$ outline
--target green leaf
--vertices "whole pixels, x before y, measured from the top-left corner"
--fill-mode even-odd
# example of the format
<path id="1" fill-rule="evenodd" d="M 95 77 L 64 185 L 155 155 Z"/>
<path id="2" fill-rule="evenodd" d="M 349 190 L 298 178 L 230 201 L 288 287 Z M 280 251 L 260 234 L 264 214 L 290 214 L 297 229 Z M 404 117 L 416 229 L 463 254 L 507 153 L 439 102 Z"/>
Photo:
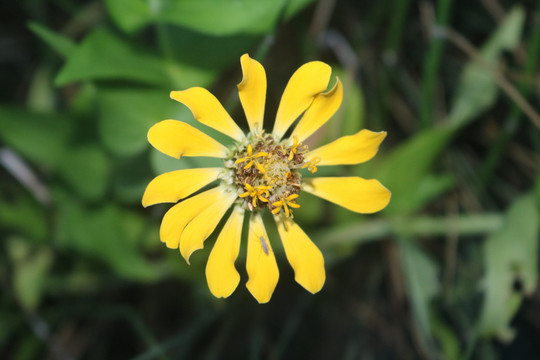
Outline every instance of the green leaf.
<path id="1" fill-rule="evenodd" d="M 128 80 L 151 84 L 172 85 L 168 72 L 168 67 L 162 59 L 149 54 L 142 50 L 131 46 L 124 40 L 118 38 L 108 31 L 102 28 L 98 28 L 89 34 L 70 54 L 65 65 L 55 79 L 55 83 L 60 86 L 75 82 L 90 80 Z"/>
<path id="2" fill-rule="evenodd" d="M 0 197 L 0 225 L 2 225 L 4 233 L 10 230 L 14 230 L 25 236 L 32 240 L 37 240 L 42 241 L 46 240 L 47 232 L 47 222 L 45 209 L 38 204 L 35 199 L 30 197 L 27 193 L 22 193 L 20 190 L 3 183 L 3 189 L 9 196 L 9 202 Z"/>
<path id="3" fill-rule="evenodd" d="M 60 114 L 31 112 L 14 108 L 4 107 L 0 107 L 0 139 L 15 150 L 27 158 L 40 164 L 51 166 L 57 165 L 64 155 L 69 137 L 72 129 L 72 122 L 67 118 Z"/>
<path id="4" fill-rule="evenodd" d="M 169 98 L 169 90 L 139 89 L 112 88 L 99 90 L 99 128 L 100 136 L 105 146 L 115 154 L 125 156 L 138 154 L 148 147 L 147 133 L 151 126 L 165 119 L 176 119 L 187 123 L 205 132 L 220 141 L 225 140 L 223 135 L 203 125 L 194 119 L 192 114 L 187 107 Z"/>
<path id="5" fill-rule="evenodd" d="M 260 42 L 261 35 L 238 34 L 225 36 L 219 36 L 197 32 L 190 29 L 171 25 L 166 26 L 160 26 L 157 30 L 161 39 L 160 43 L 170 51 L 170 55 L 180 63 L 195 68 L 206 69 L 216 72 L 220 70 L 225 70 L 233 66 L 237 71 L 238 78 L 237 82 L 240 82 L 240 56 L 250 49 L 256 48 L 257 43 Z M 206 84 L 199 82 L 192 85 L 205 86 Z M 186 75 L 182 74 L 183 81 Z"/>
<path id="6" fill-rule="evenodd" d="M 428 175 L 434 161 L 453 135 L 453 130 L 447 127 L 430 129 L 420 133 L 408 141 L 394 149 L 391 154 L 381 159 L 376 159 L 380 162 L 374 177 L 378 180 L 392 192 L 392 198 L 389 205 L 384 211 L 391 214 L 400 213 L 410 213 L 422 207 L 425 203 L 449 186 L 449 177 L 436 178 Z"/>
<path id="7" fill-rule="evenodd" d="M 529 194 L 515 200 L 508 211 L 506 217 L 506 223 L 500 231 L 492 235 L 486 240 L 483 250 L 486 269 L 485 282 L 486 292 L 479 325 L 480 331 L 485 335 L 491 335 L 495 334 L 506 340 L 511 340 L 514 331 L 509 327 L 511 319 L 516 312 L 524 295 L 529 295 L 533 293 L 536 287 L 538 278 L 538 251 L 539 229 L 539 213 L 534 195 Z M 514 282 L 519 279 L 521 283 L 523 292 L 514 290 Z"/>
<path id="8" fill-rule="evenodd" d="M 191 114 L 187 108 L 175 101 L 169 98 L 169 91 L 163 90 L 139 89 L 103 89 L 99 91 L 99 129 L 101 138 L 104 144 L 108 149 L 116 154 L 124 156 L 129 155 L 134 155 L 141 152 L 148 147 L 147 132 L 152 125 L 167 118 L 178 119 L 192 118 Z"/>
<path id="9" fill-rule="evenodd" d="M 450 123 L 458 126 L 462 126 L 476 117 L 481 113 L 493 105 L 497 97 L 498 90 L 497 84 L 490 71 L 487 69 L 485 64 L 473 60 L 466 65 L 462 73 L 458 87 L 449 116 Z M 525 15 L 523 9 L 519 7 L 515 7 L 508 15 L 496 31 L 482 49 L 481 54 L 484 60 L 490 64 L 493 68 L 497 68 L 497 60 L 503 51 L 512 49 L 518 46 L 520 42 L 520 37 L 524 23 Z"/>
<path id="10" fill-rule="evenodd" d="M 30 311 L 35 310 L 38 305 L 42 295 L 47 274 L 53 259 L 50 249 L 34 249 L 23 240 L 14 238 L 8 241 L 8 252 L 13 262 L 14 270 L 13 284 L 15 293 L 22 307 Z"/>
<path id="11" fill-rule="evenodd" d="M 429 309 L 430 303 L 439 290 L 438 268 L 435 262 L 429 257 L 415 244 L 407 239 L 402 239 L 399 243 L 399 254 L 408 291 L 409 300 L 412 307 L 412 311 L 417 325 L 423 338 L 426 342 L 425 346 L 431 343 L 431 335 Z"/>
<path id="12" fill-rule="evenodd" d="M 131 279 L 142 281 L 150 281 L 155 279 L 158 275 L 157 269 L 147 262 L 139 249 L 142 229 L 144 225 L 143 219 L 127 211 L 109 204 L 96 209 L 88 209 L 67 198 L 62 200 L 59 207 L 60 246 L 73 249 L 84 255 L 92 257 L 105 263 L 115 270 L 118 275 Z"/>
<path id="13" fill-rule="evenodd" d="M 82 197 L 92 200 L 101 197 L 105 193 L 108 178 L 109 166 L 107 157 L 103 150 L 95 145 L 86 145 L 73 148 L 71 148 L 69 152 L 65 154 L 59 169 L 60 176 L 70 184 Z"/>
<path id="14" fill-rule="evenodd" d="M 38 23 L 34 22 L 29 22 L 28 25 L 29 29 L 33 32 L 59 54 L 64 57 L 68 57 L 76 47 L 75 43 L 70 39 L 56 33 L 50 30 L 44 26 Z"/>
<path id="15" fill-rule="evenodd" d="M 272 31 L 282 11 L 286 9 L 286 16 L 291 16 L 312 0 L 296 0 L 291 4 L 283 0 L 261 0 L 257 1 L 247 0 L 158 0 L 150 2 L 142 0 L 106 0 L 107 8 L 112 18 L 123 31 L 130 33 L 135 32 L 152 23 L 173 24 L 182 26 L 203 33 L 218 35 L 226 35 L 242 33 L 253 34 L 263 34 Z"/>

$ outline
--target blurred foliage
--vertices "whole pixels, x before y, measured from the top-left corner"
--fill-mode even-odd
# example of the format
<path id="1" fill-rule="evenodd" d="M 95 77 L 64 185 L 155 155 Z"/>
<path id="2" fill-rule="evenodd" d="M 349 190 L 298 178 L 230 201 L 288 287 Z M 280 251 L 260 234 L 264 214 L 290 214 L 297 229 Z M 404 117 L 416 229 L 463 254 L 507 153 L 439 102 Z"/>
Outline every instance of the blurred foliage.
<path id="1" fill-rule="evenodd" d="M 388 0 L 373 2 L 346 0 L 168 0 L 44 1 L 24 0 L 0 4 L 0 229 L 2 250 L 0 254 L 0 357 L 17 360 L 36 359 L 316 358 L 347 359 L 538 359 L 540 329 L 538 279 L 540 172 L 539 97 L 540 7 L 533 1 L 516 6 L 509 0 L 493 0 L 477 2 Z M 180 168 L 212 166 L 217 160 L 192 158 L 175 160 L 149 148 L 145 135 L 150 125 L 167 118 L 185 121 L 225 143 L 228 139 L 194 120 L 188 109 L 169 98 L 169 92 L 197 85 L 211 89 L 242 127 L 246 125 L 235 89 L 241 77 L 239 57 L 246 52 L 263 63 L 268 73 L 267 129 L 288 78 L 299 65 L 314 59 L 328 62 L 344 84 L 345 98 L 336 116 L 309 140 L 311 147 L 364 128 L 389 131 L 378 157 L 361 166 L 320 168 L 321 175 L 355 175 L 378 179 L 394 193 L 389 207 L 375 217 L 355 214 L 303 193 L 296 219 L 324 252 L 329 277 L 322 292 L 312 297 L 296 285 L 273 226 L 267 228 L 278 257 L 281 278 L 270 305 L 259 306 L 242 285 L 228 300 L 212 299 L 203 276 L 212 237 L 189 265 L 159 242 L 159 222 L 167 206 L 143 209 L 140 202 L 145 186 L 156 174 Z M 246 283 L 244 248 L 236 264 Z"/>

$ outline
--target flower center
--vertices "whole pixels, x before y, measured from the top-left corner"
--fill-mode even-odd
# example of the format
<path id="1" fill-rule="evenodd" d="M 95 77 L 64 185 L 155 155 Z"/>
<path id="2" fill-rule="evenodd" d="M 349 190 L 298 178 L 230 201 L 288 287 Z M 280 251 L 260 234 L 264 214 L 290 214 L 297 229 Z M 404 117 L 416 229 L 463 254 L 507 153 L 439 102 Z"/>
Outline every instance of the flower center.
<path id="1" fill-rule="evenodd" d="M 295 136 L 292 145 L 284 141 L 277 143 L 271 134 L 265 134 L 264 132 L 256 136 L 246 145 L 239 145 L 233 155 L 228 167 L 233 172 L 233 182 L 237 189 L 239 196 L 245 202 L 245 207 L 252 211 L 268 208 L 274 215 L 283 210 L 287 217 L 292 217 L 292 209 L 300 207 L 296 202 L 301 186 L 301 178 L 300 169 L 308 167 L 309 171 L 316 172 L 315 163 L 305 162 L 304 157 L 308 150 L 307 146 L 298 142 Z"/>

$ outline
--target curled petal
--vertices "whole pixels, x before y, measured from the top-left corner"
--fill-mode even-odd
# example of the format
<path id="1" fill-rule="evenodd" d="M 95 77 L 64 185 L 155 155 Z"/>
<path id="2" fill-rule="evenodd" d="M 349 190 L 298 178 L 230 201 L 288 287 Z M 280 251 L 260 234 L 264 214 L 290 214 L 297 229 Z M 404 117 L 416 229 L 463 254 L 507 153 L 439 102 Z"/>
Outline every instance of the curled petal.
<path id="1" fill-rule="evenodd" d="M 243 79 L 238 85 L 239 95 L 251 132 L 257 134 L 262 131 L 265 106 L 266 92 L 267 83 L 265 70 L 261 64 L 255 60 L 250 58 L 248 54 L 244 54 L 240 59 L 243 73 Z"/>
<path id="2" fill-rule="evenodd" d="M 231 295 L 236 288 L 240 280 L 240 276 L 234 265 L 239 253 L 244 210 L 240 207 L 235 207 L 230 217 L 224 226 L 210 254 L 206 268 L 206 275 L 209 288 L 214 297 L 225 298 Z"/>
<path id="3" fill-rule="evenodd" d="M 287 258 L 295 273 L 295 280 L 309 292 L 314 293 L 320 291 L 325 281 L 325 277 L 324 260 L 321 252 L 317 247 L 294 221 L 284 217 L 275 217 L 280 237 L 282 241 Z"/>
<path id="4" fill-rule="evenodd" d="M 236 193 L 230 192 L 222 192 L 218 200 L 205 209 L 190 222 L 187 225 L 181 235 L 179 247 L 182 255 L 188 264 L 191 254 L 195 251 L 203 248 L 204 242 L 213 231 L 225 213 L 237 197 Z"/>
<path id="5" fill-rule="evenodd" d="M 311 104 L 316 96 L 322 92 L 327 88 L 331 72 L 330 66 L 322 62 L 314 61 L 303 65 L 292 75 L 286 87 L 282 96 L 276 117 L 273 133 L 277 140 L 281 139 L 291 125 Z"/>
<path id="6" fill-rule="evenodd" d="M 373 213 L 381 210 L 386 207 L 390 200 L 391 192 L 378 181 L 374 179 L 365 179 L 358 177 L 324 177 L 318 178 L 305 179 L 303 189 L 304 190 L 331 202 L 335 203 L 349 210 L 360 213 Z"/>
<path id="7" fill-rule="evenodd" d="M 336 83 L 331 90 L 325 93 L 318 94 L 313 101 L 300 120 L 292 134 L 292 137 L 296 136 L 299 141 L 304 141 L 329 120 L 339 108 L 342 102 L 343 96 L 343 87 L 338 77 Z"/>
<path id="8" fill-rule="evenodd" d="M 208 207 L 212 204 L 221 200 L 225 190 L 221 187 L 217 187 L 196 195 L 177 204 L 167 211 L 162 220 L 160 230 L 160 239 L 168 248 L 177 249 L 179 246 L 180 239 L 183 231 L 187 224 Z"/>
<path id="9" fill-rule="evenodd" d="M 175 100 L 180 102 L 188 107 L 196 120 L 225 134 L 238 141 L 244 140 L 244 134 L 227 112 L 216 97 L 207 90 L 200 87 L 194 87 L 183 91 L 172 91 L 169 96 Z"/>
<path id="10" fill-rule="evenodd" d="M 318 166 L 331 165 L 335 165 L 358 164 L 369 160 L 374 157 L 378 150 L 380 145 L 385 138 L 387 134 L 386 132 L 374 132 L 367 130 L 362 130 L 356 134 L 349 136 L 344 136 L 330 143 L 307 153 L 305 159 L 308 161 L 318 158 L 322 159 L 317 163 Z"/>
<path id="11" fill-rule="evenodd" d="M 168 172 L 158 176 L 149 183 L 144 193 L 142 201 L 143 206 L 145 207 L 159 203 L 171 202 L 175 202 L 190 195 L 204 186 L 217 179 L 219 175 L 223 170 L 220 168 L 199 168 L 195 169 L 187 169 Z"/>
<path id="12" fill-rule="evenodd" d="M 148 140 L 153 147 L 165 154 L 178 159 L 182 156 L 201 156 L 223 158 L 227 155 L 227 148 L 209 136 L 197 129 L 183 122 L 175 120 L 164 120 L 150 127 L 148 134 Z"/>
<path id="13" fill-rule="evenodd" d="M 250 218 L 247 257 L 247 262 L 246 266 L 249 279 L 246 286 L 255 299 L 260 303 L 267 303 L 270 299 L 277 284 L 279 277 L 279 272 L 273 251 L 261 217 L 259 213 L 254 213 Z"/>

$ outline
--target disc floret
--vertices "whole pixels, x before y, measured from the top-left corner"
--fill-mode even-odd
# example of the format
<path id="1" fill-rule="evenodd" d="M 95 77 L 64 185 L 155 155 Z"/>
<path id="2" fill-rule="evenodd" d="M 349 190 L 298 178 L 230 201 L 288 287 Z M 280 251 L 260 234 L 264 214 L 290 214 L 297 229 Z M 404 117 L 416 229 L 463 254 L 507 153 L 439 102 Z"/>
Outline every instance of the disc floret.
<path id="1" fill-rule="evenodd" d="M 300 170 L 307 167 L 309 171 L 316 172 L 316 167 L 312 163 L 306 162 L 304 156 L 308 150 L 307 146 L 303 144 L 294 135 L 292 143 L 285 141 L 277 142 L 272 135 L 263 132 L 257 135 L 249 136 L 246 144 L 239 144 L 232 154 L 231 161 L 225 162 L 232 173 L 233 183 L 245 207 L 253 212 L 267 207 L 274 215 L 282 211 L 288 217 L 292 217 L 292 210 L 301 206 L 295 202 L 302 187 Z"/>

